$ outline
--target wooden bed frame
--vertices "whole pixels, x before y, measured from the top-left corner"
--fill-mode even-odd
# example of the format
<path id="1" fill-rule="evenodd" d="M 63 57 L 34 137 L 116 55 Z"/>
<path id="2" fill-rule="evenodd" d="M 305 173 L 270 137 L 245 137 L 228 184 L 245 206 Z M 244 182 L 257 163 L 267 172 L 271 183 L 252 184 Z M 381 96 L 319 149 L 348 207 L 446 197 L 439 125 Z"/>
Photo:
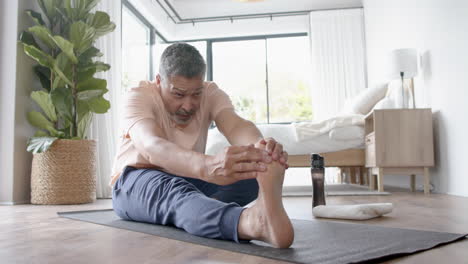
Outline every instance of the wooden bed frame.
<path id="1" fill-rule="evenodd" d="M 368 180 L 364 175 L 365 173 L 367 176 L 367 171 L 365 168 L 365 149 L 349 149 L 335 152 L 318 153 L 324 158 L 325 163 L 325 167 L 336 167 L 340 168 L 342 177 L 338 180 L 341 182 L 343 178 L 343 174 L 347 175 L 345 181 L 352 183 L 367 184 Z M 290 167 L 311 167 L 310 155 L 290 155 L 288 158 L 288 163 Z"/>

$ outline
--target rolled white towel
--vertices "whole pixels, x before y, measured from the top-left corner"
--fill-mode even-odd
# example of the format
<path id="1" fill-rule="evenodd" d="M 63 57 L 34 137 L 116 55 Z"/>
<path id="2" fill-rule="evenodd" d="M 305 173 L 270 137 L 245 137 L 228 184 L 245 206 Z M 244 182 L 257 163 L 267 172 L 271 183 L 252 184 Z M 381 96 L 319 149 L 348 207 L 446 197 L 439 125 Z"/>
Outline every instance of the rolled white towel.
<path id="1" fill-rule="evenodd" d="M 351 220 L 365 220 L 381 216 L 392 212 L 393 208 L 393 203 L 374 203 L 372 204 L 343 205 L 322 205 L 314 207 L 312 211 L 315 217 L 324 218 L 346 219 Z"/>

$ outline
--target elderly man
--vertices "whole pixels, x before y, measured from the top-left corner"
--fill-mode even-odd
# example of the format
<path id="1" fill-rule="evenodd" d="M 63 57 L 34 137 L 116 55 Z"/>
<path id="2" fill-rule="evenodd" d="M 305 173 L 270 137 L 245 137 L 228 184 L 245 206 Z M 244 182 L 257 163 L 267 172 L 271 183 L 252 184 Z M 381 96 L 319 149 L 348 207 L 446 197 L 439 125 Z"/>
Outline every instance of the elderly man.
<path id="1" fill-rule="evenodd" d="M 211 238 L 230 240 L 240 242 L 254 239 L 261 240 L 281 248 L 289 247 L 293 243 L 294 233 L 291 223 L 283 207 L 281 194 L 285 168 L 287 168 L 287 153 L 283 151 L 282 145 L 271 138 L 265 139 L 253 123 L 240 118 L 235 112 L 229 97 L 212 82 L 204 82 L 206 64 L 197 50 L 191 44 L 177 43 L 168 47 L 162 54 L 159 72 L 154 82 L 141 82 L 140 86 L 130 90 L 126 101 L 119 149 L 115 161 L 111 184 L 113 188 L 113 208 L 118 216 L 125 219 L 164 225 L 173 225 L 195 235 Z M 215 156 L 204 155 L 208 127 L 213 120 L 232 145 Z M 242 207 L 256 199 L 255 204 L 248 208 Z"/>

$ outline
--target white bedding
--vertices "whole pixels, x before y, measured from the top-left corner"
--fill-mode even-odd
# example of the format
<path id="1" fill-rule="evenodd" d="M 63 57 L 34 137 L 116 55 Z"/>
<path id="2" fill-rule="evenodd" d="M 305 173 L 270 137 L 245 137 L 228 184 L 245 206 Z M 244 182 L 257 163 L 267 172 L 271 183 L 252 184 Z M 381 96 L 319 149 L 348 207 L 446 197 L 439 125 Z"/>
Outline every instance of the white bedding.
<path id="1" fill-rule="evenodd" d="M 293 123 L 296 130 L 296 136 L 298 141 L 306 141 L 329 132 L 334 129 L 345 127 L 354 126 L 364 126 L 364 122 L 365 116 L 360 114 L 347 114 L 345 115 L 341 115 L 318 122 L 305 122 Z"/>
<path id="2" fill-rule="evenodd" d="M 316 133 L 308 138 L 303 136 L 299 137 L 297 135 L 296 124 L 266 124 L 257 126 L 265 137 L 272 137 L 279 142 L 283 144 L 283 148 L 291 155 L 301 155 L 314 153 L 329 152 L 337 151 L 352 148 L 364 148 L 364 130 L 363 126 L 357 125 L 350 125 L 348 126 L 342 125 L 347 122 L 335 122 L 335 126 L 327 122 L 328 129 L 318 129 L 321 133 Z M 206 154 L 213 155 L 219 152 L 230 145 L 224 136 L 215 128 L 208 131 Z M 346 135 L 345 139 L 341 138 L 335 139 L 329 137 L 334 134 Z M 348 123 L 354 124 L 352 120 Z M 313 127 L 318 128 L 318 126 Z"/>
<path id="3" fill-rule="evenodd" d="M 343 141 L 359 139 L 364 138 L 364 131 L 363 126 L 353 125 L 354 126 L 338 127 L 330 130 L 328 134 L 330 138 L 330 139 L 334 140 Z"/>

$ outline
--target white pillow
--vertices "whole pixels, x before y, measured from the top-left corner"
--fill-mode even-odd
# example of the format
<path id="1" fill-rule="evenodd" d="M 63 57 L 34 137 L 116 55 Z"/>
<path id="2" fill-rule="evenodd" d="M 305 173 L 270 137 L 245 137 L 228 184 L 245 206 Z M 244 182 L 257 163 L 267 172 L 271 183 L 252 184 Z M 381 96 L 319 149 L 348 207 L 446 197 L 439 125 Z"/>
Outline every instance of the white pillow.
<path id="1" fill-rule="evenodd" d="M 361 92 L 355 97 L 351 100 L 345 102 L 344 111 L 345 113 L 354 114 L 358 114 L 365 115 L 370 112 L 376 103 L 382 99 L 385 95 L 387 91 L 387 84 L 380 84 L 370 88 L 368 88 Z"/>
<path id="2" fill-rule="evenodd" d="M 386 97 L 381 100 L 374 106 L 373 110 L 376 109 L 391 109 L 395 108 L 395 103 L 393 99 L 389 97 Z"/>

